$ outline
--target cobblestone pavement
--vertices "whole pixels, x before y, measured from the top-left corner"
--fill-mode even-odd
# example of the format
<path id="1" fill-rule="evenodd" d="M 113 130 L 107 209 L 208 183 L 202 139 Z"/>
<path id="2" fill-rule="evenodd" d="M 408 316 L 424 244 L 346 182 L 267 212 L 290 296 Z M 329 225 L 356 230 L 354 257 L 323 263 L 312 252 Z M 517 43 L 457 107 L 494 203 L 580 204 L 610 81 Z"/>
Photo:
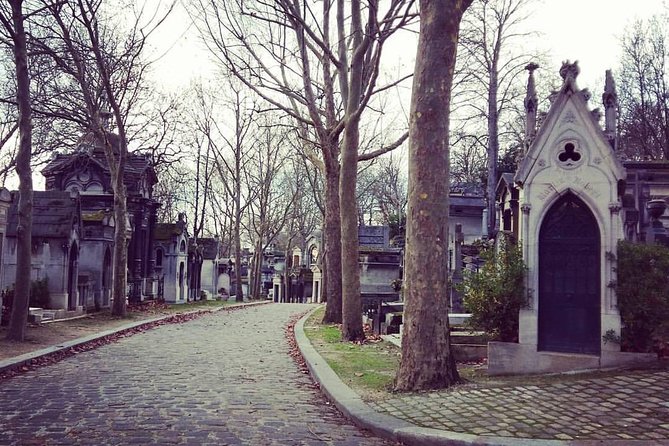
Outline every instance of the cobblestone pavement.
<path id="1" fill-rule="evenodd" d="M 620 375 L 591 379 L 578 379 L 552 384 L 455 390 L 450 392 L 438 392 L 396 397 L 382 402 L 370 404 L 374 409 L 409 421 L 421 426 L 463 433 L 505 437 L 573 440 L 589 439 L 596 440 L 654 440 L 669 445 L 669 371 L 630 372 Z"/>
<path id="2" fill-rule="evenodd" d="M 148 444 L 225 445 L 382 445 L 387 443 L 360 430 L 344 419 L 313 386 L 309 376 L 301 373 L 291 359 L 283 330 L 291 315 L 305 311 L 311 306 L 295 304 L 271 304 L 252 307 L 233 312 L 220 312 L 183 324 L 167 325 L 67 359 L 61 362 L 0 382 L 0 445 L 144 445 Z"/>

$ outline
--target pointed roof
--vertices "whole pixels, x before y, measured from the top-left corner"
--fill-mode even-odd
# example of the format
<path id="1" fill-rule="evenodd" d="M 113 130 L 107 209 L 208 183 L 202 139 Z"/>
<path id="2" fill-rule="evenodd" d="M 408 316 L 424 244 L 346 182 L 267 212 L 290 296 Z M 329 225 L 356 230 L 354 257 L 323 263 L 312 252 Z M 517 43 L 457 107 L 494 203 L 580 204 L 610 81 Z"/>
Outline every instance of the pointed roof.
<path id="1" fill-rule="evenodd" d="M 608 143 L 608 139 L 587 104 L 591 93 L 586 89 L 579 89 L 576 81 L 579 71 L 577 62 L 572 63 L 565 61 L 559 71 L 564 81 L 559 91 L 553 96 L 551 106 L 543 122 L 523 159 L 520 164 L 513 180 L 518 184 L 524 184 L 541 157 L 543 147 L 548 143 L 548 139 L 561 123 L 578 124 L 592 137 L 596 138 L 602 144 L 595 144 L 601 147 L 606 147 L 608 153 L 601 153 L 614 164 L 618 172 L 622 172 L 623 167 Z"/>
<path id="2" fill-rule="evenodd" d="M 107 158 L 104 149 L 104 143 L 92 132 L 87 132 L 80 137 L 76 148 L 73 152 L 64 154 L 56 153 L 41 172 L 46 177 L 54 176 L 61 173 L 92 164 L 98 167 L 107 174 L 109 174 L 109 170 Z M 157 180 L 151 159 L 148 155 L 129 151 L 125 166 L 125 176 L 128 178 L 138 178 L 145 174 L 155 183 Z M 113 148 L 115 153 L 118 153 L 118 149 L 120 142 L 119 136 L 108 131 L 107 137 Z"/>

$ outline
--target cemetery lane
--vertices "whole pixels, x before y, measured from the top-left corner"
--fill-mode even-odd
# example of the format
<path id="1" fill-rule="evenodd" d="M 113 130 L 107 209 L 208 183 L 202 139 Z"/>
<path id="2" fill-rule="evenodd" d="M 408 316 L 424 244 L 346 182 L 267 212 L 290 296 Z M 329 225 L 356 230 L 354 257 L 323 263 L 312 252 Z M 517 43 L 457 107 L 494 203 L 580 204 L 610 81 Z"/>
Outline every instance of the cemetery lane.
<path id="1" fill-rule="evenodd" d="M 31 371 L 0 383 L 0 445 L 54 445 L 58 444 L 107 445 L 183 444 L 190 445 L 383 445 L 387 443 L 355 427 L 331 406 L 314 386 L 308 374 L 302 374 L 290 355 L 283 329 L 291 316 L 305 311 L 313 306 L 297 304 L 272 304 L 251 307 L 232 312 L 218 312 L 184 324 L 166 325 L 72 357 L 56 364 Z"/>

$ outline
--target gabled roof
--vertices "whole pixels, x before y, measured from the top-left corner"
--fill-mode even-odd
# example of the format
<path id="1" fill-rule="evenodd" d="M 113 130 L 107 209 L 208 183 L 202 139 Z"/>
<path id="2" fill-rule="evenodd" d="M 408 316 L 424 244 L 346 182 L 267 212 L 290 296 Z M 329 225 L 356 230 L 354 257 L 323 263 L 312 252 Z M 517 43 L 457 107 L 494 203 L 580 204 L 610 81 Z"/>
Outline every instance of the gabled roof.
<path id="1" fill-rule="evenodd" d="M 514 174 L 510 173 L 503 173 L 500 177 L 496 189 L 496 196 L 499 196 L 501 192 L 505 189 L 510 189 L 515 188 L 514 179 Z"/>
<path id="2" fill-rule="evenodd" d="M 32 229 L 32 237 L 53 238 L 69 238 L 76 224 L 78 212 L 77 199 L 71 197 L 70 192 L 54 191 L 33 191 L 33 198 Z M 18 194 L 15 193 L 13 202 L 8 211 L 7 236 L 12 237 L 16 237 L 18 221 Z"/>
<path id="3" fill-rule="evenodd" d="M 513 181 L 518 184 L 524 184 L 542 155 L 542 148 L 548 143 L 548 139 L 560 124 L 561 120 L 580 125 L 588 134 L 592 138 L 596 138 L 598 147 L 606 147 L 608 151 L 605 155 L 620 173 L 622 170 L 622 165 L 615 155 L 604 132 L 588 107 L 587 100 L 589 93 L 585 90 L 580 90 L 575 82 L 579 71 L 576 61 L 572 64 L 567 61 L 562 66 L 560 73 L 564 80 L 562 87 L 554 97 L 550 108 L 543 122 L 523 159 L 520 164 Z"/>
<path id="4" fill-rule="evenodd" d="M 485 208 L 485 199 L 480 196 L 466 196 L 451 195 L 449 198 L 449 207 L 465 207 L 478 208 L 482 209 Z"/>
<path id="5" fill-rule="evenodd" d="M 46 166 L 41 171 L 45 177 L 55 176 L 63 172 L 69 171 L 75 168 L 79 169 L 83 166 L 92 164 L 98 167 L 107 174 L 109 174 L 108 164 L 102 143 L 95 138 L 92 133 L 86 133 L 80 139 L 76 150 L 70 153 L 64 154 L 56 153 Z M 146 174 L 154 184 L 157 180 L 150 157 L 146 154 L 132 152 L 128 154 L 125 167 L 125 174 L 127 178 L 138 178 Z M 108 133 L 107 136 L 116 152 L 118 152 L 119 136 L 113 133 Z"/>

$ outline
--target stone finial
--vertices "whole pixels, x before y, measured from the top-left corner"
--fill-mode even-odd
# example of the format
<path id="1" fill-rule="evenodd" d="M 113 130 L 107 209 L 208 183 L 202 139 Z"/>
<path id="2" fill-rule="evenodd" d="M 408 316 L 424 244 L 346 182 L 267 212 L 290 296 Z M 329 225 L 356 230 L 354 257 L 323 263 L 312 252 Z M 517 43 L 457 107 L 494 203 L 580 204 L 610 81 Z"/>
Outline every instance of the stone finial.
<path id="1" fill-rule="evenodd" d="M 527 150 L 535 137 L 536 131 L 537 115 L 538 101 L 535 82 L 533 73 L 540 66 L 535 63 L 530 63 L 524 68 L 529 72 L 528 76 L 527 89 L 526 95 L 524 101 L 526 115 L 525 130 L 525 149 Z"/>
<path id="2" fill-rule="evenodd" d="M 572 64 L 569 60 L 563 62 L 561 69 L 559 71 L 560 75 L 564 81 L 567 81 L 568 79 L 575 80 L 580 72 L 578 65 L 578 61 L 574 61 Z"/>
<path id="3" fill-rule="evenodd" d="M 612 147 L 615 151 L 616 146 L 617 122 L 617 112 L 618 104 L 615 83 L 611 70 L 606 70 L 604 92 L 602 96 L 602 100 L 605 111 L 605 125 L 604 132 Z"/>
<path id="4" fill-rule="evenodd" d="M 99 114 L 100 124 L 103 130 L 109 132 L 111 128 L 111 126 L 113 115 L 110 109 L 108 99 L 106 93 L 103 92 L 100 98 L 100 103 Z"/>
<path id="5" fill-rule="evenodd" d="M 602 96 L 602 101 L 605 108 L 613 107 L 617 107 L 617 93 L 614 79 L 612 74 L 612 70 L 608 69 L 605 73 L 605 81 L 604 92 Z"/>
<path id="6" fill-rule="evenodd" d="M 591 115 L 595 121 L 596 122 L 598 123 L 601 119 L 603 115 L 602 114 L 601 110 L 598 108 L 596 108 L 590 111 Z"/>

